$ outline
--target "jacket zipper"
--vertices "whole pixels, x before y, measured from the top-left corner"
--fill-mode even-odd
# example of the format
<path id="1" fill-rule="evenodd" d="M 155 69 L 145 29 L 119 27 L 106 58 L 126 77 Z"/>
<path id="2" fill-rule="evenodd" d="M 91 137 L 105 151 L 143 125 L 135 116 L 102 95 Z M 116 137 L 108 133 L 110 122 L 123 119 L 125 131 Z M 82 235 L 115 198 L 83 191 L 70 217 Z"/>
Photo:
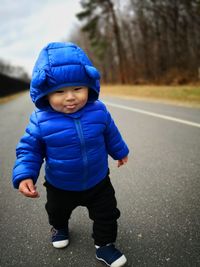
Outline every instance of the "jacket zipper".
<path id="1" fill-rule="evenodd" d="M 81 124 L 80 119 L 74 119 L 76 128 L 78 135 L 78 136 L 80 140 L 81 147 L 81 151 L 82 155 L 84 168 L 83 179 L 83 190 L 86 189 L 86 184 L 88 173 L 88 160 L 87 156 L 86 147 L 85 141 L 82 128 Z"/>

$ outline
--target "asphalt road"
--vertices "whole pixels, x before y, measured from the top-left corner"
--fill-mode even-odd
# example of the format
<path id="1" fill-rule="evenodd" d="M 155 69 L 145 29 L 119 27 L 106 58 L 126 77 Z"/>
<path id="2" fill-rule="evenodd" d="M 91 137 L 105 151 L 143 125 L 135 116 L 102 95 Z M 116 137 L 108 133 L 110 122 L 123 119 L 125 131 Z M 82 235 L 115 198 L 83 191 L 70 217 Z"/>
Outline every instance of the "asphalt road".
<path id="1" fill-rule="evenodd" d="M 125 254 L 128 260 L 127 267 L 158 267 L 162 266 L 171 267 L 196 267 L 200 265 L 200 128 L 183 123 L 146 114 L 137 111 L 124 109 L 122 106 L 146 111 L 200 124 L 200 109 L 195 109 L 158 103 L 152 103 L 144 101 L 105 97 L 105 101 L 121 105 L 120 107 L 107 105 L 130 148 L 129 164 L 120 168 L 116 168 L 116 162 L 110 160 L 111 177 L 115 188 L 121 215 L 119 222 L 119 231 L 117 245 Z M 15 146 L 23 132 L 33 107 L 27 94 L 0 106 L 0 238 L 0 267 L 16 267 L 29 266 L 40 267 L 44 266 L 53 267 L 61 266 L 72 267 L 98 267 L 105 266 L 95 260 L 95 251 L 91 236 L 92 224 L 88 217 L 86 209 L 78 208 L 74 211 L 70 224 L 71 245 L 63 250 L 55 250 L 50 243 L 49 227 L 45 210 L 45 191 L 42 185 L 43 181 L 43 170 L 38 181 L 38 189 L 41 195 L 40 199 L 32 199 L 26 198 L 12 188 L 11 179 L 12 168 L 15 158 Z"/>

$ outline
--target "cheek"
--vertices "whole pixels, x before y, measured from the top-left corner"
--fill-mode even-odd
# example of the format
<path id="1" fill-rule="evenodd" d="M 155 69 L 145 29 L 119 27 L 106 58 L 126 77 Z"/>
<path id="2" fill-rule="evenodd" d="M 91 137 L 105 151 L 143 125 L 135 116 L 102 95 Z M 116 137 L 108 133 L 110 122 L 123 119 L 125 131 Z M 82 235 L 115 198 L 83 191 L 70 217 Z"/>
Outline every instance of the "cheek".
<path id="1" fill-rule="evenodd" d="M 49 103 L 52 105 L 57 105 L 59 103 L 59 99 L 58 99 L 55 97 L 49 97 Z"/>
<path id="2" fill-rule="evenodd" d="M 85 102 L 85 104 L 88 100 L 88 93 L 86 94 L 84 94 L 82 98 L 82 102 Z"/>
<path id="3" fill-rule="evenodd" d="M 84 105 L 87 103 L 87 98 L 82 98 L 81 104 Z"/>
<path id="4" fill-rule="evenodd" d="M 58 105 L 57 101 L 54 99 L 49 98 L 49 102 L 50 106 L 54 109 L 57 109 Z"/>

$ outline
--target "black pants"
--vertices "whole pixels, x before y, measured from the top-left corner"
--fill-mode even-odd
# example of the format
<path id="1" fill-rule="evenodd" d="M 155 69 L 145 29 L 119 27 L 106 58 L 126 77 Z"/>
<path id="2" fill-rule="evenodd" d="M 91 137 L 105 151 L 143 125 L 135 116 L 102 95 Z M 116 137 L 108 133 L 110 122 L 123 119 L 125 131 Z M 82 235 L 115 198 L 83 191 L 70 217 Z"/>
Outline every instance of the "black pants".
<path id="1" fill-rule="evenodd" d="M 109 176 L 108 176 L 94 187 L 90 189 L 81 192 L 60 190 L 52 186 L 47 182 L 44 183 L 47 191 L 47 197 L 46 210 L 48 214 L 49 220 L 50 225 L 57 229 L 65 228 L 68 224 L 68 220 L 69 220 L 72 212 L 76 207 L 81 206 L 87 207 L 89 213 L 89 217 L 93 220 L 93 236 L 95 244 L 99 246 L 103 246 L 109 243 L 113 243 L 116 241 L 117 233 L 117 220 L 120 216 L 120 212 L 117 208 L 117 202 L 115 196 L 115 192 L 110 180 Z"/>

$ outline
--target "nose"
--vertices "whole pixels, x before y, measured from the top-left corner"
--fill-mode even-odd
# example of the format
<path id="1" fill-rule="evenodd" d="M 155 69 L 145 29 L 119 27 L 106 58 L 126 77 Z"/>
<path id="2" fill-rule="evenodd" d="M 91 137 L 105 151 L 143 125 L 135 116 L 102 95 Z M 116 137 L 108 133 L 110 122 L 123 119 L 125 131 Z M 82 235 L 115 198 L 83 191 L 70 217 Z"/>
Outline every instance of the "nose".
<path id="1" fill-rule="evenodd" d="M 69 90 L 68 89 L 65 93 L 65 100 L 68 101 L 73 101 L 75 99 L 73 91 Z"/>

